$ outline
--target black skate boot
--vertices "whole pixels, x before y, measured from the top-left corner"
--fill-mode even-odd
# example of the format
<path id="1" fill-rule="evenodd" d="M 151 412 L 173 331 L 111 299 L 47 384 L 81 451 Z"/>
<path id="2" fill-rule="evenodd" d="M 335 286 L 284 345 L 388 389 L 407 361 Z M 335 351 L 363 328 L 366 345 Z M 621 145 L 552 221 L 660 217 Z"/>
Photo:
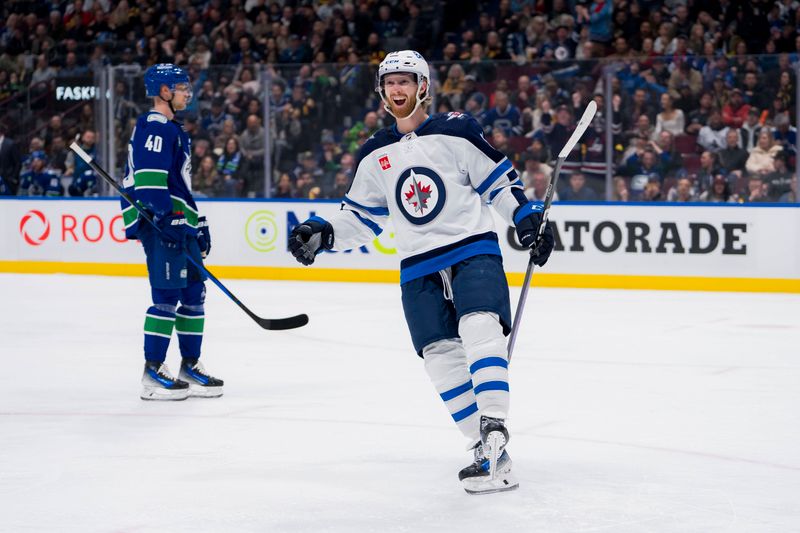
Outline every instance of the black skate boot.
<path id="1" fill-rule="evenodd" d="M 473 449 L 475 459 L 473 463 L 462 469 L 459 473 L 459 479 L 463 484 L 466 492 L 474 495 L 491 493 L 512 490 L 518 488 L 518 482 L 511 472 L 512 462 L 508 453 L 504 449 L 497 462 L 494 479 L 490 476 L 490 461 L 484 452 L 483 444 L 479 441 Z"/>
<path id="2" fill-rule="evenodd" d="M 179 378 L 185 381 L 189 384 L 189 395 L 193 397 L 202 397 L 209 398 L 222 396 L 224 383 L 223 380 L 210 376 L 205 370 L 201 362 L 197 359 L 183 358 L 180 369 Z"/>
<path id="3" fill-rule="evenodd" d="M 189 394 L 189 384 L 172 376 L 166 364 L 147 361 L 145 365 L 142 380 L 142 390 L 140 394 L 141 399 L 146 400 L 184 400 L 188 398 Z"/>

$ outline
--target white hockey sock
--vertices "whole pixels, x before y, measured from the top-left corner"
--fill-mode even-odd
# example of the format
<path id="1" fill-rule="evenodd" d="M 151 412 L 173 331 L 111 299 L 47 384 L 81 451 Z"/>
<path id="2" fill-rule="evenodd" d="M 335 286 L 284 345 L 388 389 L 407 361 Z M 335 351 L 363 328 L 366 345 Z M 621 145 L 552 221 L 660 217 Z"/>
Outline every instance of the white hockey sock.
<path id="1" fill-rule="evenodd" d="M 479 441 L 479 420 L 478 407 L 469 374 L 466 357 L 462 344 L 459 339 L 446 339 L 429 344 L 423 350 L 425 368 L 436 389 L 461 432 L 473 443 Z"/>
<path id="2" fill-rule="evenodd" d="M 466 354 L 474 390 L 480 415 L 505 419 L 509 409 L 509 389 L 507 347 L 498 315 L 487 312 L 475 312 L 462 316 L 459 322 L 459 331 Z"/>

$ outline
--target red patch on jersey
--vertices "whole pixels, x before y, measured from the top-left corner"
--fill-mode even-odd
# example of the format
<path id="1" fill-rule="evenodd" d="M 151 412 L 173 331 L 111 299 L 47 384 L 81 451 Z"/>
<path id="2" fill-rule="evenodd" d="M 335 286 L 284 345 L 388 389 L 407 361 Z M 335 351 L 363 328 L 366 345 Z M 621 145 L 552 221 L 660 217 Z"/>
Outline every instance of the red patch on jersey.
<path id="1" fill-rule="evenodd" d="M 382 170 L 386 170 L 390 168 L 391 168 L 391 164 L 390 164 L 388 156 L 387 157 L 386 155 L 379 158 L 379 163 L 382 169 Z"/>

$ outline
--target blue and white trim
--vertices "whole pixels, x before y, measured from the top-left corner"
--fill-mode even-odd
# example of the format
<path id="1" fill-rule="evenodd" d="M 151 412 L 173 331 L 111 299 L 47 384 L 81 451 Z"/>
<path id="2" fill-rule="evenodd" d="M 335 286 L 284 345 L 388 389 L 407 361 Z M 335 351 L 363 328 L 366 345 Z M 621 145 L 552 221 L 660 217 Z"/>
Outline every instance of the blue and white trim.
<path id="1" fill-rule="evenodd" d="M 400 283 L 403 284 L 413 280 L 441 270 L 476 255 L 501 255 L 497 235 L 493 232 L 487 232 L 482 234 L 474 235 L 460 241 L 407 258 L 401 261 Z"/>

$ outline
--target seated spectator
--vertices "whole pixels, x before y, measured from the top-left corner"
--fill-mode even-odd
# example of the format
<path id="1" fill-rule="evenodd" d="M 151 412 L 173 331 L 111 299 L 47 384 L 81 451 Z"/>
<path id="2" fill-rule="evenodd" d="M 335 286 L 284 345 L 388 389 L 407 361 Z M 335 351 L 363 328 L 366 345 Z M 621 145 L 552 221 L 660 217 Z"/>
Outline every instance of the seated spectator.
<path id="1" fill-rule="evenodd" d="M 752 175 L 748 181 L 747 190 L 743 198 L 744 203 L 760 203 L 769 202 L 770 200 L 768 195 L 767 186 L 760 175 Z"/>
<path id="2" fill-rule="evenodd" d="M 465 82 L 465 76 L 463 67 L 460 64 L 456 63 L 451 65 L 448 71 L 447 76 L 440 90 L 440 95 L 448 100 L 455 110 L 463 107 L 462 100 Z"/>
<path id="3" fill-rule="evenodd" d="M 506 136 L 517 136 L 522 134 L 521 116 L 519 110 L 514 106 L 509 103 L 509 97 L 507 92 L 499 90 L 495 92 L 495 101 L 496 105 L 487 112 L 484 118 L 484 130 L 487 135 L 490 135 L 494 129 L 500 129 L 504 132 Z"/>
<path id="4" fill-rule="evenodd" d="M 541 137 L 534 137 L 526 151 L 526 156 L 534 159 L 543 164 L 546 168 L 545 172 L 549 175 L 552 173 L 552 168 L 546 164 L 552 160 L 550 149 Z"/>
<path id="5" fill-rule="evenodd" d="M 728 128 L 726 135 L 726 147 L 718 152 L 719 161 L 722 168 L 729 172 L 743 170 L 749 155 L 747 151 L 739 146 L 740 138 L 739 130 L 732 128 Z"/>
<path id="6" fill-rule="evenodd" d="M 672 177 L 679 173 L 683 170 L 683 164 L 682 155 L 675 150 L 674 141 L 674 137 L 672 133 L 668 131 L 662 131 L 659 135 L 657 141 L 650 141 L 649 145 L 659 158 L 661 168 L 665 177 Z"/>
<path id="7" fill-rule="evenodd" d="M 642 194 L 641 200 L 646 201 L 665 201 L 661 189 L 661 181 L 656 177 L 650 177 L 645 185 L 644 190 Z"/>
<path id="8" fill-rule="evenodd" d="M 47 167 L 47 157 L 43 151 L 35 151 L 30 155 L 31 161 L 31 168 L 20 176 L 20 183 L 18 191 L 18 196 L 64 196 L 64 188 L 61 184 L 60 176 Z"/>
<path id="9" fill-rule="evenodd" d="M 774 159 L 777 154 L 782 151 L 782 147 L 775 143 L 771 132 L 763 128 L 759 134 L 757 146 L 751 152 L 746 164 L 746 169 L 750 174 L 755 175 L 765 174 L 775 170 Z"/>
<path id="10" fill-rule="evenodd" d="M 317 185 L 311 172 L 301 170 L 296 181 L 295 194 L 294 198 L 307 199 L 313 199 L 320 196 L 320 189 Z"/>
<path id="11" fill-rule="evenodd" d="M 648 182 L 656 179 L 659 183 L 663 181 L 663 175 L 658 163 L 656 153 L 651 149 L 645 149 L 640 157 L 635 155 L 629 159 L 627 170 L 627 174 L 631 176 L 631 183 L 630 187 L 632 200 L 638 200 L 644 194 Z"/>
<path id="12" fill-rule="evenodd" d="M 210 155 L 205 155 L 200 159 L 200 163 L 195 167 L 196 169 L 192 178 L 192 189 L 194 194 L 199 196 L 212 197 L 218 196 L 223 190 L 221 177 L 217 170 L 215 159 Z"/>
<path id="13" fill-rule="evenodd" d="M 225 111 L 225 100 L 222 96 L 213 98 L 210 111 L 201 121 L 201 128 L 214 138 L 221 133 L 223 125 L 226 120 L 234 118 Z"/>
<path id="14" fill-rule="evenodd" d="M 722 117 L 724 125 L 729 127 L 740 128 L 744 123 L 749 112 L 750 106 L 744 102 L 741 90 L 737 88 L 733 88 L 730 94 L 730 100 L 722 109 Z"/>
<path id="15" fill-rule="evenodd" d="M 708 124 L 700 129 L 697 141 L 700 146 L 707 150 L 715 153 L 727 146 L 726 138 L 728 130 L 728 127 L 724 125 L 720 111 L 714 110 L 710 115 Z"/>
<path id="16" fill-rule="evenodd" d="M 550 180 L 546 174 L 540 170 L 537 170 L 530 173 L 526 179 L 524 177 L 523 182 L 525 185 L 525 194 L 528 199 L 532 201 L 538 201 L 543 202 L 545 199 L 547 190 Z M 559 197 L 557 192 L 553 192 L 553 201 L 558 201 Z"/>
<path id="17" fill-rule="evenodd" d="M 348 130 L 344 134 L 344 145 L 346 150 L 350 152 L 357 152 L 366 140 L 381 128 L 377 113 L 371 111 L 366 113 L 363 120 L 356 123 Z"/>
<path id="18" fill-rule="evenodd" d="M 520 110 L 524 110 L 528 108 L 535 108 L 537 103 L 537 93 L 535 87 L 532 86 L 530 77 L 526 75 L 522 75 L 518 77 L 516 90 L 512 93 L 511 102 L 514 105 Z"/>
<path id="19" fill-rule="evenodd" d="M 564 201 L 598 201 L 599 197 L 595 191 L 586 185 L 586 181 L 584 175 L 580 172 L 573 172 L 569 177 L 569 187 L 563 190 L 561 198 Z"/>
<path id="20" fill-rule="evenodd" d="M 702 127 L 707 125 L 710 117 L 713 111 L 713 100 L 710 92 L 703 92 L 699 100 L 699 107 L 689 113 L 688 120 L 688 124 L 686 128 L 686 133 L 690 135 L 698 135 Z"/>
<path id="21" fill-rule="evenodd" d="M 486 99 L 484 95 L 480 93 L 470 96 L 467 100 L 465 106 L 465 112 L 475 118 L 482 126 L 486 115 L 486 111 L 483 106 L 485 105 Z"/>
<path id="22" fill-rule="evenodd" d="M 276 185 L 275 189 L 272 193 L 272 198 L 294 198 L 294 186 L 291 178 L 289 174 L 284 172 L 280 176 Z"/>
<path id="23" fill-rule="evenodd" d="M 773 123 L 774 127 L 773 135 L 776 143 L 782 146 L 783 151 L 790 155 L 796 153 L 797 129 L 791 125 L 789 115 L 783 114 L 776 117 Z"/>
<path id="24" fill-rule="evenodd" d="M 628 139 L 639 138 L 643 138 L 649 140 L 655 139 L 655 131 L 651 123 L 649 118 L 646 114 L 642 114 L 638 118 L 633 129 L 624 133 Z"/>
<path id="25" fill-rule="evenodd" d="M 703 87 L 703 82 L 702 75 L 696 70 L 692 69 L 689 61 L 681 61 L 678 68 L 674 69 L 668 83 L 669 93 L 674 100 L 681 98 L 681 87 L 689 87 L 691 94 L 695 96 L 699 94 Z"/>
<path id="26" fill-rule="evenodd" d="M 334 180 L 333 187 L 328 193 L 327 197 L 333 199 L 339 199 L 343 198 L 349 189 L 352 181 L 351 177 L 347 175 L 347 173 L 342 171 L 338 171 L 335 176 Z"/>
<path id="27" fill-rule="evenodd" d="M 623 202 L 629 201 L 630 197 L 630 193 L 626 181 L 622 176 L 616 176 L 613 178 L 612 201 Z"/>
<path id="28" fill-rule="evenodd" d="M 697 201 L 697 197 L 693 189 L 691 180 L 688 178 L 680 178 L 675 186 L 668 191 L 667 198 L 667 202 L 679 202 L 684 203 Z"/>
<path id="29" fill-rule="evenodd" d="M 713 180 L 712 186 L 702 193 L 699 197 L 699 201 L 703 202 L 720 203 L 738 203 L 739 201 L 738 195 L 732 193 L 730 185 L 725 177 L 721 174 L 717 174 Z"/>
<path id="30" fill-rule="evenodd" d="M 784 150 L 776 154 L 774 158 L 774 170 L 764 175 L 763 180 L 767 187 L 768 195 L 771 201 L 776 201 L 782 196 L 790 191 L 790 187 L 793 175 L 788 169 L 787 164 L 788 155 Z"/>
<path id="31" fill-rule="evenodd" d="M 663 93 L 661 97 L 662 112 L 657 115 L 656 120 L 656 126 L 653 138 L 654 140 L 661 131 L 668 131 L 675 135 L 679 135 L 684 132 L 685 124 L 685 120 L 683 111 L 674 107 L 673 98 L 667 93 Z"/>
<path id="32" fill-rule="evenodd" d="M 248 197 L 263 196 L 264 192 L 264 162 L 266 139 L 264 128 L 261 125 L 261 118 L 256 115 L 252 114 L 247 117 L 247 125 L 245 130 L 239 137 L 243 159 L 243 176 L 245 183 L 245 189 Z"/>
<path id="33" fill-rule="evenodd" d="M 700 157 L 700 165 L 695 180 L 701 192 L 707 190 L 711 185 L 715 177 L 720 171 L 718 163 L 717 156 L 714 152 L 704 151 Z"/>
<path id="34" fill-rule="evenodd" d="M 751 152 L 758 142 L 758 137 L 763 126 L 759 110 L 753 107 L 751 107 L 748 112 L 746 120 L 742 127 L 739 129 L 742 146 L 746 151 Z"/>
<path id="35" fill-rule="evenodd" d="M 798 183 L 796 176 L 792 178 L 789 192 L 785 193 L 780 197 L 778 201 L 782 203 L 798 203 L 797 187 Z"/>
<path id="36" fill-rule="evenodd" d="M 231 137 L 226 141 L 224 150 L 217 162 L 217 172 L 221 182 L 221 188 L 225 197 L 237 197 L 241 195 L 242 189 L 242 180 L 239 175 L 242 161 L 242 154 L 239 148 L 239 144 L 235 137 Z"/>

